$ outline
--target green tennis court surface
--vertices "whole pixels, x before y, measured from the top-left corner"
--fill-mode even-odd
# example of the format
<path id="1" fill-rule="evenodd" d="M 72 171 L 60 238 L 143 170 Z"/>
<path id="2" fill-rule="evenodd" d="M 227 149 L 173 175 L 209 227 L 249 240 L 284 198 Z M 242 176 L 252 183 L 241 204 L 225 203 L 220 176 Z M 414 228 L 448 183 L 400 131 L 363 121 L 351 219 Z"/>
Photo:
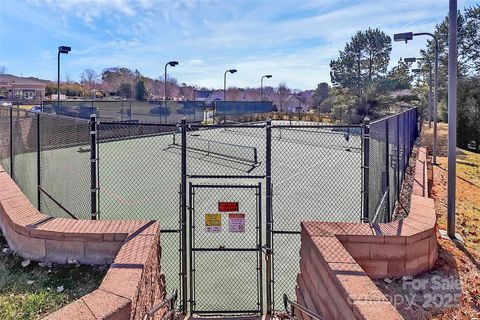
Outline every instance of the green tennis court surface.
<path id="1" fill-rule="evenodd" d="M 309 220 L 359 222 L 361 214 L 361 139 L 359 134 L 316 127 L 296 129 L 273 127 L 272 134 L 273 230 L 300 231 L 300 221 Z M 177 230 L 179 226 L 181 167 L 180 133 L 166 133 L 160 135 L 98 143 L 99 218 L 103 220 L 121 219 L 160 220 L 162 230 Z M 261 176 L 265 174 L 265 128 L 220 128 L 190 131 L 187 140 L 187 175 Z M 78 145 L 67 148 L 47 150 L 41 152 L 41 185 L 52 197 L 79 218 L 88 219 L 90 215 L 90 174 L 89 145 Z M 299 263 L 300 238 L 298 234 L 279 233 L 274 235 L 275 259 L 275 300 L 279 309 L 282 293 L 292 296 Z M 162 236 L 162 266 L 166 275 L 169 288 L 178 287 L 179 259 L 179 234 L 165 232 Z M 32 202 L 36 205 L 36 152 L 15 156 L 16 181 Z M 234 185 L 264 183 L 263 179 L 243 178 L 202 179 L 188 179 L 191 183 Z M 56 216 L 69 217 L 50 199 L 42 194 L 42 212 Z M 237 201 L 241 204 L 252 200 L 239 193 L 231 195 L 228 200 Z M 263 185 L 261 198 L 263 227 L 265 225 L 265 198 Z M 210 196 L 215 201 L 223 201 L 219 193 L 212 192 Z M 229 264 L 241 263 L 241 259 L 228 259 Z M 217 210 L 213 204 L 211 210 L 204 206 L 204 211 Z M 230 271 L 220 268 L 219 273 Z M 228 281 L 220 285 L 230 286 Z M 195 212 L 202 215 L 208 212 Z M 254 263 L 250 260 L 244 263 Z"/>

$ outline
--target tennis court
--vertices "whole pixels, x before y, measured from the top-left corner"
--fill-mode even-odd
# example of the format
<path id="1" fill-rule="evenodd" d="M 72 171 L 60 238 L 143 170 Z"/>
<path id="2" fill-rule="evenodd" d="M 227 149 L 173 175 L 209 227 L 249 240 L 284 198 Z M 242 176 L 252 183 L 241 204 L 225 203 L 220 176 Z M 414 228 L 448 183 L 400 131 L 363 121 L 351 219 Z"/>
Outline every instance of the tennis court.
<path id="1" fill-rule="evenodd" d="M 277 308 L 281 308 L 281 296 L 286 293 L 293 297 L 296 275 L 299 271 L 300 221 L 308 220 L 359 222 L 361 217 L 361 135 L 352 133 L 313 126 L 309 128 L 280 127 L 289 123 L 275 122 L 272 131 L 272 176 L 273 192 L 272 203 L 273 211 L 274 281 L 274 299 Z M 181 137 L 180 132 L 167 132 L 146 137 L 100 142 L 98 150 L 100 191 L 99 196 L 100 219 L 159 219 L 163 230 L 176 230 L 180 219 Z M 236 201 L 243 207 L 252 201 L 252 197 L 239 192 L 228 192 L 229 186 L 254 184 L 265 180 L 248 177 L 264 176 L 266 172 L 266 131 L 264 126 L 254 126 L 246 128 L 223 128 L 201 127 L 190 130 L 187 136 L 187 175 L 192 176 L 223 176 L 227 178 L 192 178 L 188 180 L 195 184 L 225 184 L 225 191 L 220 190 L 204 195 L 204 199 L 210 199 L 210 206 L 197 203 L 195 214 L 203 216 L 216 210 L 215 204 L 219 201 Z M 243 270 L 246 265 L 253 267 L 256 259 L 252 255 L 246 260 L 247 253 L 229 253 L 222 256 L 221 261 L 205 258 L 197 253 L 197 292 L 206 292 L 210 295 L 203 305 L 212 307 L 229 290 L 237 308 L 244 304 L 246 309 L 250 297 L 240 294 L 246 292 L 247 284 L 239 281 L 232 288 L 231 274 Z M 179 287 L 179 233 L 163 233 L 163 265 L 170 286 Z M 219 289 L 216 295 L 211 289 L 209 281 L 200 282 L 201 270 L 216 270 L 216 276 L 227 280 L 215 283 Z M 229 237 L 235 239 L 239 235 L 229 235 L 225 228 L 222 232 L 224 246 L 230 244 Z M 265 187 L 261 193 L 262 213 L 266 212 Z M 65 186 L 57 185 L 58 192 L 69 189 L 67 178 Z M 119 130 L 129 135 L 128 129 L 121 127 L 114 135 L 121 136 Z M 65 171 L 72 174 L 76 171 L 67 164 Z M 255 286 L 258 282 L 251 282 L 249 286 Z M 78 153 L 78 146 L 71 151 Z M 227 221 L 225 216 L 222 223 L 226 225 Z M 265 227 L 265 213 L 262 219 Z M 256 274 L 249 274 L 250 279 Z"/>
<path id="2" fill-rule="evenodd" d="M 294 296 L 295 279 L 299 270 L 300 222 L 306 220 L 359 222 L 361 215 L 361 128 L 332 128 L 310 123 L 290 123 L 275 121 L 271 130 L 271 162 L 272 192 L 274 293 L 275 309 L 281 309 L 281 296 L 285 293 Z M 138 129 L 138 125 L 100 124 L 98 140 L 98 218 L 104 220 L 123 219 L 160 220 L 162 229 L 162 267 L 166 275 L 169 289 L 180 288 L 180 225 L 180 195 L 182 148 L 181 135 L 176 126 Z M 242 212 L 247 216 L 245 223 L 246 232 L 259 228 L 248 216 L 257 208 L 261 226 L 266 226 L 266 198 L 264 177 L 266 173 L 266 129 L 264 123 L 240 127 L 191 126 L 186 137 L 188 181 L 196 185 L 215 184 L 226 187 L 215 190 L 203 190 L 203 196 L 196 197 L 194 214 L 197 218 L 196 241 L 216 240 L 215 245 L 226 247 L 244 241 L 245 234 L 231 234 L 226 226 L 219 234 L 205 234 L 202 223 L 204 214 L 215 212 L 218 201 L 238 201 Z M 63 134 L 42 135 L 41 166 L 41 210 L 53 216 L 69 217 L 58 204 L 79 218 L 88 219 L 90 215 L 90 157 L 88 137 L 88 124 L 76 119 L 74 130 L 65 128 Z M 262 303 L 252 298 L 257 287 L 257 296 L 264 296 L 265 286 L 260 286 L 258 277 L 265 274 L 265 264 L 259 268 L 255 255 L 247 252 L 223 252 L 220 256 L 195 254 L 195 291 L 204 301 L 197 301 L 197 307 L 212 310 L 253 310 L 249 305 Z M 32 202 L 37 204 L 36 172 L 37 151 L 24 149 L 31 152 L 16 152 L 14 158 L 16 181 Z M 259 209 L 252 204 L 255 198 L 252 194 L 232 190 L 232 186 L 253 185 L 262 184 L 258 192 Z M 29 121 L 29 126 L 20 126 L 20 131 L 31 131 L 33 124 L 30 119 L 16 119 L 23 124 Z M 22 142 L 36 139 L 35 135 L 24 133 Z M 260 244 L 265 244 L 265 234 L 250 234 L 259 239 Z M 71 121 L 53 115 L 48 121 Z M 244 276 L 237 274 L 248 267 L 252 271 Z M 215 279 L 201 278 L 213 272 Z M 87 136 L 72 132 L 76 130 L 87 132 Z M 227 225 L 227 217 L 222 215 L 222 224 Z M 49 126 L 59 129 L 57 124 L 45 122 Z M 8 165 L 9 159 L 2 159 L 2 165 Z M 228 293 L 230 306 L 223 297 Z M 214 279 L 223 281 L 215 281 L 215 291 L 211 286 Z"/>
<path id="3" fill-rule="evenodd" d="M 0 108 L 0 163 L 11 175 L 33 204 L 46 214 L 57 217 L 90 219 L 92 211 L 91 194 L 96 193 L 96 215 L 98 219 L 160 220 L 162 232 L 162 268 L 166 275 L 168 290 L 180 288 L 183 307 L 188 305 L 196 313 L 262 313 L 269 306 L 266 301 L 272 301 L 274 310 L 282 310 L 282 295 L 295 296 L 294 289 L 299 266 L 300 222 L 308 220 L 345 222 L 374 221 L 388 221 L 392 207 L 398 198 L 406 167 L 417 132 L 417 110 L 413 108 L 392 116 L 372 122 L 368 139 L 361 126 L 339 126 L 297 121 L 206 125 L 196 123 L 164 124 L 100 121 L 92 131 L 88 120 L 58 115 L 36 114 L 18 109 Z M 234 204 L 234 212 L 221 212 L 220 203 Z M 96 141 L 97 158 L 92 158 L 91 141 Z M 93 180 L 99 188 L 90 189 Z M 97 169 L 96 175 L 91 175 L 92 167 Z M 361 195 L 364 183 L 367 191 Z"/>

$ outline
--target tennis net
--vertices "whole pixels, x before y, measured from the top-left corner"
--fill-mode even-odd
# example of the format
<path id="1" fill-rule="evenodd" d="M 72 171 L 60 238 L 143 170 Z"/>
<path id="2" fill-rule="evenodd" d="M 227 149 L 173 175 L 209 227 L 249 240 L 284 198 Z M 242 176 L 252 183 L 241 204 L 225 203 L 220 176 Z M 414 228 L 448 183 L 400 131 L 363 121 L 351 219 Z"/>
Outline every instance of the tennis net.
<path id="1" fill-rule="evenodd" d="M 233 144 L 222 142 L 205 139 L 187 135 L 187 139 L 186 148 L 192 150 L 202 152 L 211 155 L 232 159 L 243 162 L 257 164 L 258 162 L 257 148 L 249 146 Z M 172 145 L 177 146 L 181 146 L 181 136 L 178 134 L 173 134 L 173 141 Z"/>

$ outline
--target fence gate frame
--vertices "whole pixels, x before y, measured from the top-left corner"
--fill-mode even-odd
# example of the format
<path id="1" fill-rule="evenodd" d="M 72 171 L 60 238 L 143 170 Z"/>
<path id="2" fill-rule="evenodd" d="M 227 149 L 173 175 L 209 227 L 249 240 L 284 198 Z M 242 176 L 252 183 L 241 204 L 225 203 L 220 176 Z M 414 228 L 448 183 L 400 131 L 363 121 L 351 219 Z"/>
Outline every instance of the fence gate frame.
<path id="1" fill-rule="evenodd" d="M 262 221 L 264 217 L 262 211 L 262 182 L 243 184 L 200 183 L 192 183 L 190 180 L 188 190 L 189 199 L 188 202 L 188 257 L 189 264 L 188 271 L 189 280 L 188 297 L 188 301 L 190 308 L 190 317 L 194 314 L 204 315 L 221 314 L 253 314 L 262 315 L 264 311 L 263 306 L 263 290 L 264 286 L 263 279 L 263 269 L 262 230 L 263 226 Z M 216 310 L 200 310 L 196 309 L 196 297 L 195 281 L 196 277 L 195 252 L 216 252 L 220 255 L 225 252 L 256 252 L 256 279 L 257 309 Z M 255 216 L 255 241 L 254 246 L 250 247 L 209 248 L 195 247 L 195 215 L 197 214 L 195 208 L 195 192 L 199 189 L 249 189 L 255 192 L 251 194 L 255 197 L 255 205 L 256 209 Z M 241 274 L 242 270 L 240 267 L 237 274 Z M 209 292 L 203 292 L 204 296 Z M 224 297 L 227 301 L 229 297 Z M 214 197 L 212 192 L 212 198 Z"/>

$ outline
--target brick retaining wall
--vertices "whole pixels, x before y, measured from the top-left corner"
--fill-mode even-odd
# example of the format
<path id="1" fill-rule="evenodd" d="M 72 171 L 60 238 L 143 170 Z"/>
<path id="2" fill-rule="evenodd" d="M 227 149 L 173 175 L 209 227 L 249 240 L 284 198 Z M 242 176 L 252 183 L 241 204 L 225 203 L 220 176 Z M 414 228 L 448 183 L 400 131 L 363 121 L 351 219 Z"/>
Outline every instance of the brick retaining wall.
<path id="1" fill-rule="evenodd" d="M 109 269 L 99 288 L 93 292 L 79 299 L 50 315 L 45 319 L 142 319 L 146 311 L 165 299 L 165 279 L 160 267 L 161 248 L 160 241 L 160 225 L 158 221 L 97 221 L 77 220 L 49 217 L 39 212 L 28 200 L 8 174 L 0 166 L 0 226 L 10 248 L 23 258 L 46 262 L 63 263 L 74 260 L 82 264 L 111 264 Z M 158 312 L 154 319 L 160 319 L 166 310 Z"/>
<path id="2" fill-rule="evenodd" d="M 330 319 L 402 319 L 400 314 L 372 282 L 371 278 L 399 277 L 407 275 L 415 275 L 431 269 L 438 255 L 435 224 L 436 220 L 433 199 L 428 198 L 426 150 L 420 147 L 415 166 L 415 175 L 409 215 L 405 219 L 389 223 L 366 224 L 344 223 L 330 223 L 309 221 L 302 223 L 302 237 L 300 271 L 297 280 L 297 298 L 299 302 L 318 314 Z M 308 316 L 299 313 L 300 317 L 308 319 Z"/>

